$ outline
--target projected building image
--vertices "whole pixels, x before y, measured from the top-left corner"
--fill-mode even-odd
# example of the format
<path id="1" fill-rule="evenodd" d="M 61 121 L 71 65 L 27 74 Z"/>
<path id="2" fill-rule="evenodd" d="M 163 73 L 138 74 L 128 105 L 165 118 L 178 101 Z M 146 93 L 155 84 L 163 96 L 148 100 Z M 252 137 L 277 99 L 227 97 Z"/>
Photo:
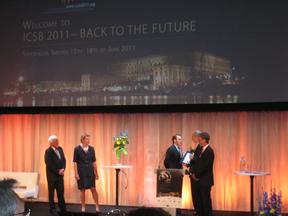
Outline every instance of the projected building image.
<path id="1" fill-rule="evenodd" d="M 231 86 L 238 86 L 240 82 L 238 77 L 233 77 L 230 60 L 212 54 L 195 51 L 190 53 L 184 53 L 168 55 L 153 55 L 129 59 L 114 63 L 106 66 L 105 75 L 89 74 L 82 74 L 78 81 L 64 80 L 45 80 L 39 81 L 27 80 L 23 77 L 19 78 L 10 89 L 6 89 L 4 93 L 4 101 L 3 106 L 72 106 L 95 105 L 123 105 L 146 104 L 166 104 L 173 103 L 177 104 L 190 103 L 236 103 L 239 97 L 238 95 L 231 95 L 225 92 L 231 92 Z M 218 85 L 223 87 L 223 91 L 216 95 L 213 88 Z"/>

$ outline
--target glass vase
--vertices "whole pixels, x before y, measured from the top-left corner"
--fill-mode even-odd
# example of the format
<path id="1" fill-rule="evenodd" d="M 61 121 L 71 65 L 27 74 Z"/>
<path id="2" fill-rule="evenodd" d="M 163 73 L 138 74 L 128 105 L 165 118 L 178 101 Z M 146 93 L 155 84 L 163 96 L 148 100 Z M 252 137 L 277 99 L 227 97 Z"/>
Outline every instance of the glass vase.
<path id="1" fill-rule="evenodd" d="M 121 154 L 120 157 L 117 157 L 116 155 L 116 165 L 121 165 Z"/>

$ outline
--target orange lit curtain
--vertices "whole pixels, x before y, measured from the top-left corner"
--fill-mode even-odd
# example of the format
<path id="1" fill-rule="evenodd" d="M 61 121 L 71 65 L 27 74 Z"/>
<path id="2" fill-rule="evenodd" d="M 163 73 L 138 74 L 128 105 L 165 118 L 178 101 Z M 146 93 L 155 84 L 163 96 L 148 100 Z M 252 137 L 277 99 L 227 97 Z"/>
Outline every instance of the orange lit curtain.
<path id="1" fill-rule="evenodd" d="M 216 155 L 214 164 L 215 184 L 212 190 L 213 208 L 219 210 L 249 211 L 250 198 L 249 193 L 249 177 L 235 175 L 234 171 L 239 169 L 239 156 L 245 156 L 249 167 L 254 170 L 269 171 L 272 175 L 264 177 L 255 177 L 255 208 L 257 208 L 257 198 L 264 190 L 269 191 L 272 187 L 282 191 L 284 204 L 288 205 L 288 177 L 287 173 L 288 157 L 288 146 L 287 142 L 288 126 L 288 112 L 213 112 L 211 113 L 171 113 L 137 114 L 41 114 L 34 115 L 22 114 L 10 114 L 0 115 L 0 171 L 31 171 L 40 173 L 40 189 L 39 200 L 47 201 L 47 187 L 45 171 L 44 155 L 45 149 L 49 146 L 47 139 L 49 135 L 56 134 L 65 152 L 67 161 L 67 167 L 65 175 L 65 196 L 67 202 L 80 203 L 79 194 L 74 177 L 72 160 L 74 147 L 78 144 L 80 135 L 84 132 L 91 134 L 91 143 L 95 146 L 100 179 L 97 184 L 101 204 L 114 204 L 115 198 L 115 172 L 100 166 L 114 164 L 116 160 L 115 154 L 112 150 L 112 137 L 116 135 L 121 131 L 128 131 L 130 142 L 128 149 L 129 155 L 123 157 L 122 163 L 134 165 L 131 170 L 125 170 L 128 181 L 123 173 L 121 174 L 120 205 L 140 205 L 155 206 L 156 180 L 154 172 L 166 149 L 170 144 L 172 134 L 180 132 L 183 136 L 183 149 L 188 149 L 191 144 L 191 134 L 196 129 L 207 131 L 212 135 L 211 143 Z M 183 191 L 183 208 L 192 208 L 189 179 L 185 177 Z M 88 203 L 93 203 L 91 195 L 87 193 Z M 128 182 L 128 189 L 124 188 Z"/>

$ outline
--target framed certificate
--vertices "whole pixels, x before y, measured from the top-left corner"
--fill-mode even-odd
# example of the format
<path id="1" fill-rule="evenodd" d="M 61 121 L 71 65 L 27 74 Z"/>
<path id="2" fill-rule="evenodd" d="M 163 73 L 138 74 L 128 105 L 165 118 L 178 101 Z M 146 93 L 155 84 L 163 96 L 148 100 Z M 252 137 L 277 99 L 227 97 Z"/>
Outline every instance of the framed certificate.
<path id="1" fill-rule="evenodd" d="M 190 162 L 194 155 L 194 153 L 188 152 L 186 152 L 182 160 L 182 163 L 185 164 L 190 164 Z"/>

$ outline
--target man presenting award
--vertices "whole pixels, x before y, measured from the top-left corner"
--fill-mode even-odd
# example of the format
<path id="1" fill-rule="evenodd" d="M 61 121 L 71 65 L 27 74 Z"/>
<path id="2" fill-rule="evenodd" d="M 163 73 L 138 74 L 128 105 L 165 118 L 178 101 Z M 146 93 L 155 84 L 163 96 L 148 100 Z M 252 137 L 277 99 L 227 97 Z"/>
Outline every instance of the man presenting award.
<path id="1" fill-rule="evenodd" d="M 199 139 L 200 149 L 198 146 L 194 154 L 196 156 L 195 160 L 191 160 L 190 165 L 190 174 L 192 186 L 192 191 L 193 201 L 194 207 L 196 211 L 196 215 L 203 216 L 211 216 L 212 214 L 211 189 L 214 183 L 213 175 L 214 152 L 209 143 L 210 136 L 207 132 L 203 132 L 199 134 L 198 141 Z"/>

